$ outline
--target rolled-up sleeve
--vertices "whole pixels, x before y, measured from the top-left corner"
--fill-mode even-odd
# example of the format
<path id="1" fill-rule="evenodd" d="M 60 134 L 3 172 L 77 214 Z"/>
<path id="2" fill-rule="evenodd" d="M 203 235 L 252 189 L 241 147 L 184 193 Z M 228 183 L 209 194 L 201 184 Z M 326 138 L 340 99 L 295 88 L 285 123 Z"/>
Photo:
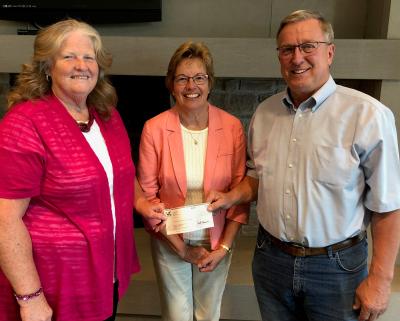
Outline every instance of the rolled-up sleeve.
<path id="1" fill-rule="evenodd" d="M 363 124 L 356 132 L 355 146 L 360 157 L 360 162 L 364 171 L 366 187 L 366 191 L 364 201 L 364 205 L 370 210 L 378 213 L 391 211 L 400 208 L 400 169 L 397 136 L 394 117 L 391 111 L 387 107 L 379 110 L 367 120 Z"/>

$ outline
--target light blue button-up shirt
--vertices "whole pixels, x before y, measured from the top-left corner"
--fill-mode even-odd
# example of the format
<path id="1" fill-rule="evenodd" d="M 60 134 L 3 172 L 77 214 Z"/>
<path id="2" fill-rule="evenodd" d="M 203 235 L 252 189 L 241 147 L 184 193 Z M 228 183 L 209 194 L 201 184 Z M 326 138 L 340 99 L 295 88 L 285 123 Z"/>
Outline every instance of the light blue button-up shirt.
<path id="1" fill-rule="evenodd" d="M 248 171 L 247 175 L 259 179 L 257 210 L 259 221 L 266 230 L 281 240 L 297 243 L 312 247 L 322 247 L 338 242 L 355 235 L 366 228 L 370 220 L 370 211 L 381 213 L 390 211 L 400 208 L 400 168 L 395 124 L 392 112 L 377 100 L 361 92 L 335 84 L 334 80 L 330 77 L 323 87 L 295 110 L 287 92 L 282 92 L 267 99 L 259 105 L 252 119 L 249 130 L 249 152 Z"/>

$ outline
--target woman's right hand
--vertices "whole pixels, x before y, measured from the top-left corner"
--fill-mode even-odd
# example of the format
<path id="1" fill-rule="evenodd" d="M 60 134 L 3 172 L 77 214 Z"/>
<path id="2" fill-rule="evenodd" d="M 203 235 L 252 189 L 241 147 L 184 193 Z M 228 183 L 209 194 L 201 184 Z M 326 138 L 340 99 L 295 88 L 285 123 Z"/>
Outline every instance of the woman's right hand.
<path id="1" fill-rule="evenodd" d="M 0 198 L 0 268 L 10 283 L 15 292 L 21 295 L 32 293 L 40 287 L 41 282 L 33 259 L 31 238 L 23 219 L 30 202 L 30 198 L 20 199 L 8 199 Z M 51 321 L 52 311 L 43 293 L 26 301 L 20 300 L 18 303 L 20 307 L 20 314 L 23 321 Z"/>
<path id="2" fill-rule="evenodd" d="M 182 259 L 186 261 L 195 265 L 199 264 L 201 260 L 208 256 L 211 253 L 204 248 L 205 247 L 198 246 L 194 246 L 186 245 L 185 251 L 182 257 Z"/>
<path id="3" fill-rule="evenodd" d="M 20 307 L 20 313 L 22 321 L 51 321 L 53 312 L 42 292 L 41 295 L 32 299 L 28 301 L 19 301 Z"/>

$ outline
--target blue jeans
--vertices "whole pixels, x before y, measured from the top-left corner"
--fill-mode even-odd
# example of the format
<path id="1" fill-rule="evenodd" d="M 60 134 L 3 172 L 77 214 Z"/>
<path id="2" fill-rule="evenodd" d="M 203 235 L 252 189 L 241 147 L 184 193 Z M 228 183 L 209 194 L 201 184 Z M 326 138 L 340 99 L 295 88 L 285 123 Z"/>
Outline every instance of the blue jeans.
<path id="1" fill-rule="evenodd" d="M 315 256 L 297 257 L 286 254 L 272 244 L 264 229 L 260 227 L 258 233 L 257 242 L 253 260 L 252 267 L 255 290 L 263 321 L 356 321 L 358 317 L 358 311 L 354 311 L 352 307 L 356 288 L 367 275 L 367 265 L 368 247 L 366 239 L 349 248 L 335 252 L 328 250 L 328 254 Z"/>

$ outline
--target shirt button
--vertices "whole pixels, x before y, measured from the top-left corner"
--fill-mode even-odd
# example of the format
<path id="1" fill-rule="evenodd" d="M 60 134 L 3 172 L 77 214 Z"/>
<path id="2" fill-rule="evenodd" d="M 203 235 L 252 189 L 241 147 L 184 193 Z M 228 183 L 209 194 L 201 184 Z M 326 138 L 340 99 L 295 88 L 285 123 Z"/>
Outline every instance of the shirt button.
<path id="1" fill-rule="evenodd" d="M 291 168 L 294 166 L 292 164 L 288 164 L 288 167 Z"/>
<path id="2" fill-rule="evenodd" d="M 295 138 L 293 138 L 292 141 L 295 142 L 298 140 Z"/>
<path id="3" fill-rule="evenodd" d="M 286 194 L 290 194 L 290 190 L 288 189 L 286 189 L 285 192 Z"/>
<path id="4" fill-rule="evenodd" d="M 286 215 L 286 219 L 290 219 L 291 218 L 290 215 Z"/>

